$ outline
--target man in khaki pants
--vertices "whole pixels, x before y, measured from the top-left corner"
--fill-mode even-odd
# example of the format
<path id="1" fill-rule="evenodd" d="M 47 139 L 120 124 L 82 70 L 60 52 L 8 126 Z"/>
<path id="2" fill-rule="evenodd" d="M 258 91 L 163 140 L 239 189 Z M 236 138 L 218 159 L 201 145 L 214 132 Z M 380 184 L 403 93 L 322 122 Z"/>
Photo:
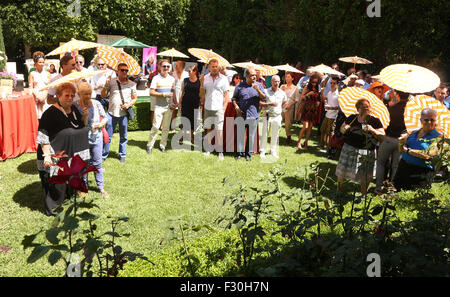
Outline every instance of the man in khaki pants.
<path id="1" fill-rule="evenodd" d="M 152 127 L 150 131 L 149 140 L 147 144 L 147 153 L 151 154 L 160 127 L 163 126 L 160 146 L 161 152 L 165 153 L 169 131 L 171 126 L 172 110 L 174 110 L 177 105 L 177 99 L 175 93 L 175 78 L 169 74 L 170 68 L 171 66 L 168 60 L 161 60 L 161 72 L 153 78 L 150 87 L 150 94 L 155 100 L 154 117 L 153 115 Z"/>

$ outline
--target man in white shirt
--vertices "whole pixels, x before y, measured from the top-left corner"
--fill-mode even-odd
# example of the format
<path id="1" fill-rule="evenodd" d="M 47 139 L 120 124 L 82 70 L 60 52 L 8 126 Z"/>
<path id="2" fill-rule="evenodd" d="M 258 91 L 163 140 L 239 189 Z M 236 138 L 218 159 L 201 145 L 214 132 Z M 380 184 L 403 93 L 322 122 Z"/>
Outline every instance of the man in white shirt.
<path id="1" fill-rule="evenodd" d="M 206 138 L 205 157 L 210 154 L 212 135 L 215 132 L 215 149 L 218 153 L 219 160 L 224 160 L 223 151 L 223 136 L 224 114 L 229 101 L 229 85 L 228 78 L 224 75 L 220 73 L 219 62 L 215 59 L 209 60 L 209 72 L 206 76 L 201 76 L 200 81 L 201 85 L 200 90 L 201 105 L 204 106 L 204 115 L 205 121 L 204 126 L 206 130 Z M 214 124 L 214 132 L 211 129 L 212 124 Z"/>
<path id="2" fill-rule="evenodd" d="M 326 97 L 325 105 L 325 109 L 326 113 L 320 129 L 320 140 L 319 147 L 321 152 L 325 152 L 331 147 L 329 146 L 331 137 L 334 133 L 335 125 L 335 121 L 337 117 L 338 111 L 338 99 L 339 93 L 338 89 L 339 79 L 336 77 L 332 77 L 330 83 L 331 89 L 328 93 Z"/>
<path id="3" fill-rule="evenodd" d="M 168 60 L 164 59 L 160 62 L 161 64 L 160 73 L 153 77 L 150 87 L 150 94 L 155 101 L 153 119 L 148 142 L 147 145 L 147 153 L 152 155 L 152 150 L 160 127 L 163 126 L 160 144 L 161 152 L 165 153 L 169 131 L 171 126 L 172 112 L 178 104 L 175 91 L 175 78 L 169 74 L 171 66 Z"/>
<path id="4" fill-rule="evenodd" d="M 87 68 L 84 67 L 85 60 L 83 56 L 79 54 L 75 56 L 75 61 L 76 65 L 75 66 L 75 70 L 78 72 L 82 72 L 87 71 Z"/>
<path id="5" fill-rule="evenodd" d="M 108 110 L 108 107 L 109 97 L 103 98 L 101 95 L 102 90 L 105 86 L 108 79 L 111 80 L 111 79 L 116 77 L 115 73 L 111 70 L 107 69 L 107 66 L 105 62 L 102 58 L 99 58 L 96 63 L 96 67 L 98 71 L 102 71 L 107 70 L 107 72 L 103 74 L 102 74 L 92 77 L 91 82 L 92 89 L 95 94 L 94 98 L 100 102 L 105 109 L 106 110 Z"/>
<path id="6" fill-rule="evenodd" d="M 133 106 L 137 101 L 137 96 L 136 83 L 135 83 L 128 79 L 128 75 L 129 69 L 128 65 L 124 63 L 119 63 L 117 71 L 117 77 L 107 81 L 101 92 L 101 96 L 105 98 L 109 96 L 109 105 L 107 115 L 108 119 L 108 123 L 106 127 L 110 139 L 112 138 L 115 128 L 119 123 L 119 132 L 120 136 L 119 151 L 120 162 L 125 163 L 127 139 L 127 134 L 129 118 L 127 110 Z M 103 152 L 103 160 L 105 160 L 109 154 L 110 141 L 104 145 Z"/>
<path id="7" fill-rule="evenodd" d="M 266 102 L 268 105 L 267 114 L 267 118 L 263 118 L 263 125 L 261 143 L 260 150 L 260 154 L 261 158 L 265 158 L 265 154 L 267 150 L 267 145 L 268 131 L 271 130 L 271 142 L 270 147 L 271 155 L 277 159 L 278 159 L 278 143 L 279 133 L 281 128 L 282 118 L 282 109 L 288 100 L 285 92 L 278 88 L 281 81 L 279 75 L 274 75 L 271 79 L 272 87 L 265 90 L 266 96 Z"/>

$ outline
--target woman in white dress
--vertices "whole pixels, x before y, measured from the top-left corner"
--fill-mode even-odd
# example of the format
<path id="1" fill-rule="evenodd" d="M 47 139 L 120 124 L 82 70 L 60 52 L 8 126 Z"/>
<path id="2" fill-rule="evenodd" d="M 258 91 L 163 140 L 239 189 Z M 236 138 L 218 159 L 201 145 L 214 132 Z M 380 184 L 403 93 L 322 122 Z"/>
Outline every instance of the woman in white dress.
<path id="1" fill-rule="evenodd" d="M 47 102 L 47 91 L 40 91 L 40 89 L 46 86 L 49 82 L 51 76 L 49 72 L 44 70 L 45 60 L 43 52 L 36 52 L 33 54 L 34 66 L 35 70 L 30 73 L 28 80 L 30 89 L 35 99 L 38 119 L 40 119 L 45 110 L 50 106 Z"/>
<path id="2" fill-rule="evenodd" d="M 300 93 L 298 88 L 293 82 L 294 77 L 292 73 L 288 72 L 285 75 L 286 84 L 283 85 L 279 88 L 285 92 L 288 99 L 287 103 L 283 109 L 283 115 L 285 123 L 285 130 L 288 144 L 292 144 L 291 134 L 292 136 L 291 128 L 294 118 L 294 107 L 296 103 L 300 101 Z"/>

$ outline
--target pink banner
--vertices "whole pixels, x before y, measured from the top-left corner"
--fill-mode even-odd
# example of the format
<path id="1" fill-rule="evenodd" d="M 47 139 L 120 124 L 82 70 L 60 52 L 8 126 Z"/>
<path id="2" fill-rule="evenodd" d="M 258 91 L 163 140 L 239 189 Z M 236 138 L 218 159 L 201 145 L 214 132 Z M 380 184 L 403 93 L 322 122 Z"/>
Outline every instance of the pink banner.
<path id="1" fill-rule="evenodd" d="M 157 47 L 150 47 L 148 48 L 143 48 L 143 65 L 142 67 L 144 75 L 148 75 L 155 71 L 156 69 L 157 56 L 156 58 L 157 51 Z"/>

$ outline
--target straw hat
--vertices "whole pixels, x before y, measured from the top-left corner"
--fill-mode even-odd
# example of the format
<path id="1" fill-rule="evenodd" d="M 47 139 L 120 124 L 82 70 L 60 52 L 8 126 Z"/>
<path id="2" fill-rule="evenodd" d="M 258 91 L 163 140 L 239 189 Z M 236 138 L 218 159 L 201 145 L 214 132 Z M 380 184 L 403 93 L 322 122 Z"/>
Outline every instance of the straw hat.
<path id="1" fill-rule="evenodd" d="M 369 88 L 368 87 L 368 91 L 372 92 L 373 90 L 374 89 L 378 87 L 382 87 L 383 89 L 383 94 L 389 90 L 390 88 L 386 85 L 377 81 L 378 82 L 373 82 Z"/>

